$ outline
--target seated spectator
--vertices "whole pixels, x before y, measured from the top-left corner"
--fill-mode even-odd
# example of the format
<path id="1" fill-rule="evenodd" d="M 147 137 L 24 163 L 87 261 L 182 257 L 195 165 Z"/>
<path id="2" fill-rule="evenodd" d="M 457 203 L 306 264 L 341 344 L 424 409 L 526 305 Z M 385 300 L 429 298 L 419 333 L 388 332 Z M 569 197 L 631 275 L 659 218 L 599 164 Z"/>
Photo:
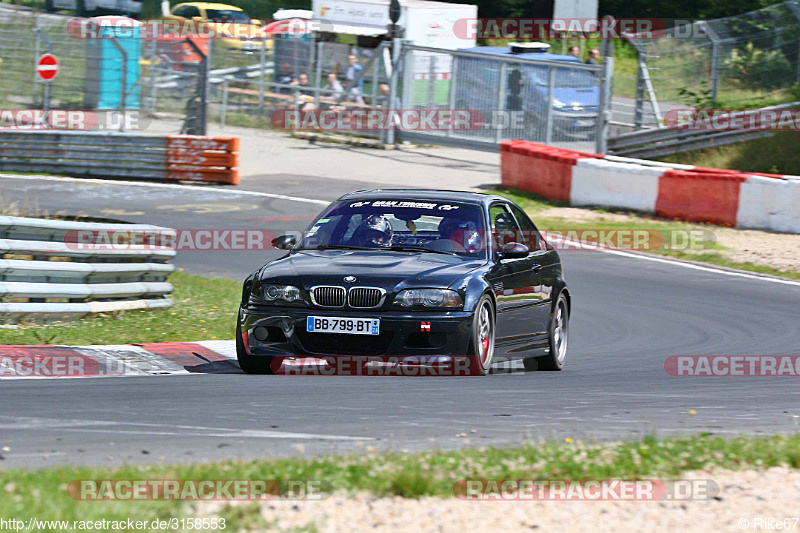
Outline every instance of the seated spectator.
<path id="1" fill-rule="evenodd" d="M 587 60 L 584 62 L 587 64 L 593 65 L 597 65 L 600 63 L 598 62 L 599 56 L 599 50 L 597 49 L 591 49 L 589 52 Z"/>
<path id="2" fill-rule="evenodd" d="M 363 105 L 366 103 L 365 102 L 358 87 L 353 87 L 349 90 L 349 94 L 346 101 L 355 103 Z"/>
<path id="3" fill-rule="evenodd" d="M 277 79 L 277 83 L 284 85 L 290 85 L 292 82 L 291 68 L 289 63 L 287 61 L 281 65 L 281 70 L 280 74 Z M 291 94 L 291 89 L 287 87 L 279 87 L 277 90 L 278 93 L 283 94 Z"/>
<path id="4" fill-rule="evenodd" d="M 327 84 L 323 88 L 323 89 L 332 91 L 336 91 L 336 93 L 328 94 L 324 95 L 330 98 L 337 98 L 344 90 L 335 73 L 332 72 L 327 75 Z"/>
<path id="5" fill-rule="evenodd" d="M 313 97 L 314 93 L 313 91 L 309 90 L 311 87 L 309 83 L 309 79 L 307 74 L 301 73 L 296 80 L 292 81 L 290 85 L 295 86 L 295 90 L 302 96 Z"/>

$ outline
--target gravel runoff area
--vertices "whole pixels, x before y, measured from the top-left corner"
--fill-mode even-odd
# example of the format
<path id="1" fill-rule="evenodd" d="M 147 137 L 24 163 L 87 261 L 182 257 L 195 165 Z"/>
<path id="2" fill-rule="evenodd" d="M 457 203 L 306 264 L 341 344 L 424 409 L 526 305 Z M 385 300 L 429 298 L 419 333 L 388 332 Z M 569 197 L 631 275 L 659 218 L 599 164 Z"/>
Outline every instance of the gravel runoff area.
<path id="1" fill-rule="evenodd" d="M 258 504 L 261 516 L 268 526 L 254 524 L 253 529 L 283 532 L 312 530 L 321 533 L 348 531 L 367 531 L 392 533 L 490 531 L 673 531 L 690 532 L 775 530 L 777 521 L 782 523 L 781 529 L 800 530 L 798 503 L 800 496 L 800 471 L 781 467 L 773 467 L 766 470 L 688 472 L 683 479 L 712 480 L 721 488 L 719 494 L 711 499 L 687 501 L 609 501 L 597 502 L 575 501 L 547 502 L 525 501 L 467 501 L 428 497 L 417 500 L 397 497 L 376 497 L 368 494 L 336 495 L 322 501 L 272 501 Z M 196 516 L 214 516 L 225 505 L 218 502 L 200 504 Z"/>

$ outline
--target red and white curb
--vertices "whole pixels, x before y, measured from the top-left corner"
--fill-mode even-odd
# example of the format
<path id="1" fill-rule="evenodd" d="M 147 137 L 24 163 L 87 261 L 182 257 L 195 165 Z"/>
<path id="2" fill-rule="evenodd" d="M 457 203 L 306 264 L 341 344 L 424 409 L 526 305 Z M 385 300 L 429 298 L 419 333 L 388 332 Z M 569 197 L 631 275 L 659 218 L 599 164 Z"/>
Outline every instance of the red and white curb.
<path id="1" fill-rule="evenodd" d="M 235 341 L 201 341 L 193 342 L 148 343 L 135 345 L 98 345 L 76 346 L 47 345 L 33 346 L 0 346 L 0 379 L 78 378 L 217 373 L 242 373 L 235 358 Z"/>
<path id="2" fill-rule="evenodd" d="M 730 226 L 795 233 L 800 233 L 800 177 L 796 176 L 754 173 L 731 170 L 714 169 L 587 153 L 525 141 L 513 140 L 501 144 L 501 181 L 504 186 L 520 189 L 577 206 L 601 206 L 631 209 L 669 218 Z"/>
<path id="3" fill-rule="evenodd" d="M 236 356 L 235 341 L 219 341 L 149 343 L 130 345 L 97 345 L 75 346 L 53 345 L 14 345 L 0 346 L 0 379 L 48 379 L 174 375 L 225 374 L 242 374 Z M 313 357 L 299 357 L 284 359 L 274 373 L 281 375 L 332 375 L 441 376 L 453 374 L 425 371 L 416 366 L 401 372 L 396 362 L 383 365 L 396 370 L 382 372 L 369 372 L 355 371 L 345 357 L 335 364 Z M 514 373 L 523 371 L 522 361 L 499 361 L 492 366 L 492 373 Z"/>

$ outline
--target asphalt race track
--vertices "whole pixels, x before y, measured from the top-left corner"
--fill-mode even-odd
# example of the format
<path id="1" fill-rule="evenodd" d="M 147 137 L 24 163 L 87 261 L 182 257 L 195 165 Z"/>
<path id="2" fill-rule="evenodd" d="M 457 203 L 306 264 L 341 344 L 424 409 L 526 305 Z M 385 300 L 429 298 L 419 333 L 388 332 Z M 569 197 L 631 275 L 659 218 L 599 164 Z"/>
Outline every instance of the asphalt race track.
<path id="1" fill-rule="evenodd" d="M 416 450 L 504 444 L 526 438 L 634 438 L 639 436 L 710 432 L 718 434 L 798 432 L 800 391 L 793 378 L 681 378 L 667 376 L 663 362 L 670 355 L 800 355 L 800 330 L 797 326 L 800 285 L 629 255 L 587 251 L 561 252 L 573 299 L 569 362 L 562 373 L 516 373 L 478 378 L 346 377 L 253 376 L 229 374 L 82 379 L 1 380 L 0 441 L 12 450 L 3 454 L 7 466 L 71 463 L 117 464 L 124 462 L 172 461 L 361 451 L 364 447 Z M 0 176 L 0 197 L 40 213 L 60 211 L 182 228 L 261 228 L 276 231 L 302 229 L 326 201 L 363 184 L 282 176 L 254 193 L 216 187 L 126 185 L 68 180 L 46 180 Z M 191 272 L 240 279 L 278 252 L 179 252 L 175 263 Z"/>

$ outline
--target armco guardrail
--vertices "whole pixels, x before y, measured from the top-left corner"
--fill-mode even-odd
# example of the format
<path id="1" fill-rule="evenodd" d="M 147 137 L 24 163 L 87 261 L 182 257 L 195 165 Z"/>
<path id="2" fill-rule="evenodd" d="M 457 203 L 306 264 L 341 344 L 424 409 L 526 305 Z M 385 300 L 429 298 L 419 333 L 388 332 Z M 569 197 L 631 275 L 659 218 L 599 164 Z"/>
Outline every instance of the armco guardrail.
<path id="1" fill-rule="evenodd" d="M 749 173 L 732 170 L 713 169 L 586 153 L 523 141 L 512 141 L 501 144 L 501 179 L 503 186 L 521 189 L 552 199 L 568 202 L 572 205 L 591 205 L 632 209 L 670 218 L 748 228 L 800 233 L 800 177 Z"/>
<path id="2" fill-rule="evenodd" d="M 38 131 L 0 130 L 0 170 L 19 172 L 38 172 L 83 177 L 113 177 L 217 182 L 232 184 L 239 184 L 239 138 L 178 135 L 153 136 L 129 133 L 58 131 Z"/>
<path id="3" fill-rule="evenodd" d="M 165 296 L 174 289 L 166 280 L 175 267 L 167 262 L 177 254 L 174 249 L 163 244 L 175 240 L 175 230 L 150 225 L 128 224 L 106 224 L 20 217 L 0 216 L 0 322 L 16 322 L 29 319 L 37 320 L 80 316 L 92 313 L 138 309 L 169 307 L 173 302 Z M 138 235 L 137 244 L 118 240 L 104 242 L 98 235 Z"/>
<path id="4" fill-rule="evenodd" d="M 747 141 L 773 135 L 771 131 L 752 129 L 716 130 L 710 127 L 711 118 L 698 122 L 699 129 L 687 129 L 663 127 L 622 134 L 608 139 L 608 149 L 610 154 L 633 157 L 658 157 L 683 152 L 720 146 Z M 780 105 L 745 111 L 737 116 L 745 123 L 750 117 L 762 115 L 766 111 L 776 111 L 786 109 L 795 109 L 800 105 L 800 101 Z M 714 119 L 726 123 L 733 117 L 728 114 L 721 114 Z"/>

